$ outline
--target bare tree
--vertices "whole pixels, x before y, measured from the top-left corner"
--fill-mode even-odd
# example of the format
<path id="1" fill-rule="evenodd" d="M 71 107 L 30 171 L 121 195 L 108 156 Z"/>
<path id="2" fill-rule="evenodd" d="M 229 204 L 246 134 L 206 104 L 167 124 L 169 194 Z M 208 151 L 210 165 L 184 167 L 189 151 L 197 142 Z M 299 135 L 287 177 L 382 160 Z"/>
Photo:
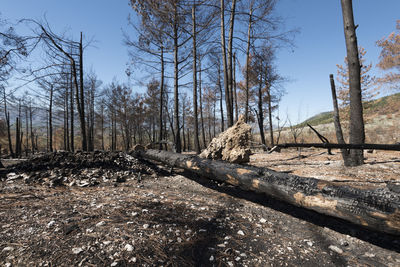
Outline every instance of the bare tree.
<path id="1" fill-rule="evenodd" d="M 350 144 L 362 144 L 365 142 L 365 138 L 363 114 L 362 102 L 360 66 L 356 33 L 356 27 L 354 23 L 352 0 L 341 0 L 344 30 L 346 44 L 349 73 L 350 103 Z M 358 150 L 352 149 L 350 151 L 349 166 L 355 166 L 362 165 L 364 161 L 363 154 L 363 150 Z"/>

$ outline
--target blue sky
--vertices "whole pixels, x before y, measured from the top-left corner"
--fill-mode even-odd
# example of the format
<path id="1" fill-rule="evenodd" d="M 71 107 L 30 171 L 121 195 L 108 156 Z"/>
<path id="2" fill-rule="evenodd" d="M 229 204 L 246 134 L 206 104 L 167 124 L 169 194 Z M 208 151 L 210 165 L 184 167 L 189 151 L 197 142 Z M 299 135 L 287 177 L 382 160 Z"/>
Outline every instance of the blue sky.
<path id="1" fill-rule="evenodd" d="M 280 109 L 280 117 L 284 118 L 288 114 L 294 123 L 321 112 L 331 110 L 332 106 L 329 83 L 329 73 L 336 74 L 336 64 L 342 64 L 345 54 L 345 45 L 340 5 L 340 0 L 280 0 L 277 11 L 285 20 L 287 29 L 297 27 L 301 29 L 300 33 L 296 36 L 294 49 L 282 49 L 278 54 L 277 65 L 281 74 L 291 80 L 285 87 L 288 94 L 283 98 Z M 92 36 L 97 41 L 94 46 L 88 49 L 85 56 L 85 63 L 88 68 L 93 67 L 99 78 L 106 84 L 111 82 L 115 78 L 120 81 L 126 81 L 125 69 L 128 60 L 127 49 L 122 43 L 122 29 L 126 29 L 128 15 L 132 13 L 127 0 L 70 0 L 66 1 L 46 0 L 1 0 L 1 16 L 12 21 L 23 18 L 42 19 L 45 14 L 54 31 L 58 32 L 67 31 L 77 39 L 82 30 L 89 40 Z M 359 44 L 367 50 L 366 61 L 377 64 L 380 51 L 375 42 L 395 30 L 396 20 L 400 18 L 400 0 L 354 0 L 355 23 L 360 25 L 357 31 Z"/>

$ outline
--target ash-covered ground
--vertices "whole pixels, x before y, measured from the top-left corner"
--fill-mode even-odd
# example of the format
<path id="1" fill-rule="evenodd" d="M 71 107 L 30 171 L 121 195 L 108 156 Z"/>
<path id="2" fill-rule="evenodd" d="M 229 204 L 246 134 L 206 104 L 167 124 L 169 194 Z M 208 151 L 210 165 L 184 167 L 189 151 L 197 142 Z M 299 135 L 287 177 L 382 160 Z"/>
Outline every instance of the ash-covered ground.
<path id="1" fill-rule="evenodd" d="M 243 191 L 228 185 L 220 184 L 175 169 L 171 174 L 169 169 L 124 153 L 98 151 L 91 153 L 77 153 L 59 152 L 42 155 L 8 166 L 0 183 L 0 263 L 5 266 L 400 266 L 400 238 L 367 230 L 343 221 L 289 205 L 265 196 Z M 278 154 L 285 162 L 283 154 Z"/>

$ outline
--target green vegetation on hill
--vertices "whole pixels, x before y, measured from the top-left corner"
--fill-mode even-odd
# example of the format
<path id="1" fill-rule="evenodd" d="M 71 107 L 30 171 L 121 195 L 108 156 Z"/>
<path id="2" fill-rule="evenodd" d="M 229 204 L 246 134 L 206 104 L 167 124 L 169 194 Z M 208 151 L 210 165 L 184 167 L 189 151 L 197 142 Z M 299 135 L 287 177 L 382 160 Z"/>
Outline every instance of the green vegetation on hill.
<path id="1" fill-rule="evenodd" d="M 375 115 L 387 115 L 400 112 L 400 93 L 390 95 L 373 100 L 364 102 L 364 116 L 369 117 Z M 307 123 L 313 126 L 330 123 L 333 122 L 333 111 L 328 112 L 323 112 L 312 117 L 295 126 L 297 127 L 301 127 L 307 124 Z M 341 119 L 343 119 L 342 113 L 346 112 L 343 108 L 339 110 L 341 114 Z"/>

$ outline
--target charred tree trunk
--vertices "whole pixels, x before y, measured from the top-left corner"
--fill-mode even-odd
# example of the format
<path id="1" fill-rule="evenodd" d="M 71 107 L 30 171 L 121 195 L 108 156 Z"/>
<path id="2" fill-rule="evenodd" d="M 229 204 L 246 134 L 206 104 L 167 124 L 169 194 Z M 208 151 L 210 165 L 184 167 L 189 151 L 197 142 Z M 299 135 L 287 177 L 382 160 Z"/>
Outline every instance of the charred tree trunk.
<path id="1" fill-rule="evenodd" d="M 203 114 L 203 110 L 202 93 L 201 75 L 202 70 L 201 69 L 201 61 L 199 57 L 199 100 L 200 114 L 201 126 L 202 136 L 203 146 L 204 148 L 207 146 L 205 134 L 204 119 Z"/>
<path id="2" fill-rule="evenodd" d="M 320 180 L 313 178 L 302 177 L 251 166 L 247 166 L 200 158 L 196 156 L 184 155 L 164 151 L 148 150 L 139 153 L 142 157 L 154 160 L 198 174 L 204 177 L 237 186 L 245 190 L 262 193 L 290 204 L 331 216 L 340 218 L 365 227 L 390 234 L 400 235 L 400 194 L 389 186 L 379 187 L 369 183 L 364 186 L 358 182 L 354 184 L 350 183 L 338 183 Z"/>
<path id="3" fill-rule="evenodd" d="M 17 117 L 16 120 L 16 137 L 15 135 L 16 139 L 15 141 L 16 143 L 16 157 L 20 157 L 20 149 L 21 145 L 20 140 L 21 142 L 20 137 L 20 126 L 19 117 Z"/>
<path id="4" fill-rule="evenodd" d="M 330 80 L 332 97 L 334 110 L 334 115 L 333 113 L 334 121 L 334 125 L 335 127 L 337 140 L 338 144 L 345 144 L 345 140 L 344 139 L 341 125 L 340 120 L 339 110 L 338 106 L 336 90 L 333 74 L 330 74 Z M 341 149 L 341 152 L 345 167 L 346 166 L 350 166 L 350 164 L 348 159 L 349 155 L 349 151 L 345 149 Z"/>
<path id="5" fill-rule="evenodd" d="M 54 89 L 53 85 L 50 85 L 50 91 L 49 106 L 48 115 L 49 133 L 49 151 L 52 152 L 53 152 L 53 128 L 52 117 L 53 97 L 53 93 Z"/>
<path id="6" fill-rule="evenodd" d="M 262 97 L 262 83 L 260 82 L 258 90 L 258 113 L 257 111 L 258 123 L 260 132 L 260 136 L 262 144 L 265 146 L 266 144 L 265 140 L 264 127 L 264 119 Z M 262 78 L 262 76 L 260 79 L 261 82 Z"/>
<path id="7" fill-rule="evenodd" d="M 84 87 L 83 66 L 83 56 L 82 35 L 82 31 L 80 36 L 79 51 L 79 64 L 80 88 L 79 92 L 80 94 L 79 99 L 80 97 L 80 110 L 79 114 L 81 127 L 81 136 L 82 148 L 83 152 L 88 150 L 87 139 L 87 135 L 85 121 L 85 110 L 84 91 Z"/>
<path id="8" fill-rule="evenodd" d="M 272 118 L 272 107 L 271 92 L 271 88 L 268 88 L 267 90 L 268 112 L 269 126 L 270 142 L 270 146 L 273 147 L 274 147 L 275 144 L 274 143 L 273 125 Z"/>
<path id="9" fill-rule="evenodd" d="M 235 122 L 239 121 L 238 120 L 238 108 L 237 95 L 237 91 L 236 74 L 236 53 L 234 53 L 233 60 L 233 95 L 234 99 L 235 113 Z"/>
<path id="10" fill-rule="evenodd" d="M 196 29 L 196 4 L 194 4 L 192 8 L 192 27 L 193 49 L 193 99 L 194 127 L 194 145 L 195 151 L 198 155 L 200 152 L 199 133 L 198 124 L 198 120 L 197 89 L 197 53 L 196 34 L 197 36 Z"/>
<path id="11" fill-rule="evenodd" d="M 73 77 L 72 70 L 72 66 L 71 64 L 71 68 L 70 85 L 70 149 L 73 153 L 75 151 L 74 144 L 74 102 L 73 83 L 72 81 Z"/>
<path id="12" fill-rule="evenodd" d="M 182 148 L 181 147 L 180 127 L 179 118 L 179 90 L 178 83 L 179 75 L 179 71 L 178 44 L 178 37 L 179 39 L 178 32 L 178 10 L 177 3 L 174 2 L 174 12 L 173 35 L 174 58 L 174 126 L 175 138 L 174 136 L 175 149 L 177 153 L 181 153 Z"/>
<path id="13" fill-rule="evenodd" d="M 218 63 L 218 78 L 217 85 L 219 89 L 220 95 L 220 99 L 219 99 L 220 104 L 221 122 L 221 132 L 224 132 L 224 118 L 223 101 L 223 92 L 221 82 L 220 76 L 221 77 L 220 65 Z"/>
<path id="14" fill-rule="evenodd" d="M 233 125 L 233 72 L 233 62 L 232 64 L 233 56 L 233 40 L 234 26 L 236 10 L 236 0 L 232 0 L 232 4 L 231 8 L 229 28 L 228 45 L 227 51 L 228 55 L 228 78 L 229 86 L 228 84 L 229 102 L 230 100 L 229 106 L 229 110 L 227 110 L 228 123 L 228 127 L 234 126 Z"/>
<path id="15" fill-rule="evenodd" d="M 345 38 L 346 42 L 347 55 L 349 72 L 350 104 L 350 143 L 355 144 L 361 144 L 365 142 L 365 138 L 363 114 L 361 88 L 361 78 L 360 69 L 361 69 L 358 52 L 357 38 L 356 36 L 353 13 L 352 0 L 341 0 Z M 349 165 L 354 166 L 362 165 L 364 163 L 363 150 L 350 150 Z"/>
<path id="16" fill-rule="evenodd" d="M 159 149 L 162 150 L 163 130 L 163 114 L 164 94 L 164 49 L 162 45 L 161 50 L 160 58 L 161 64 L 161 77 L 160 88 L 160 100 L 159 119 Z"/>

